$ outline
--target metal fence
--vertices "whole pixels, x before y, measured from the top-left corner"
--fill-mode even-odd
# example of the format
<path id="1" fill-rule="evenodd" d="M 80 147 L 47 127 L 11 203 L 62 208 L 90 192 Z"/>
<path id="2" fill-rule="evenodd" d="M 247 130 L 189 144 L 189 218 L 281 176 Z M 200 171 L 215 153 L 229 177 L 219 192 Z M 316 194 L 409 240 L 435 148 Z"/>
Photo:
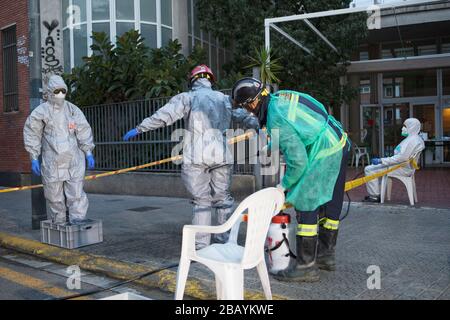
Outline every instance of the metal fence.
<path id="1" fill-rule="evenodd" d="M 115 170 L 130 167 L 155 161 L 171 157 L 172 148 L 181 142 L 179 141 L 171 141 L 171 135 L 173 131 L 184 127 L 184 121 L 180 120 L 168 127 L 163 128 L 145 133 L 128 142 L 123 142 L 121 137 L 131 128 L 133 128 L 145 118 L 153 114 L 161 107 L 168 102 L 169 98 L 155 98 L 157 99 L 142 100 L 85 107 L 82 109 L 93 130 L 94 140 L 96 147 L 94 152 L 96 157 L 96 170 Z M 165 163 L 141 171 L 160 172 L 170 172 L 175 173 L 181 171 L 181 166 L 173 163 Z M 234 164 L 234 173 L 241 174 L 252 175 L 254 169 L 247 159 L 245 164 Z M 246 148 L 248 151 L 248 143 Z"/>

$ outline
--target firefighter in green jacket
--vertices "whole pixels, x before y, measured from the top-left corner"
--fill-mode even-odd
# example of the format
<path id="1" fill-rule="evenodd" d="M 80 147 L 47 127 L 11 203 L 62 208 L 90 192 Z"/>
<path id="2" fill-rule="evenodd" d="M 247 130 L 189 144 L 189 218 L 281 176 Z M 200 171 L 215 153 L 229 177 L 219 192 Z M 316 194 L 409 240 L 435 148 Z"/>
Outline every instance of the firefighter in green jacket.
<path id="1" fill-rule="evenodd" d="M 324 106 L 312 97 L 304 93 L 292 91 L 281 91 L 271 95 L 260 81 L 252 78 L 243 78 L 234 85 L 232 95 L 235 106 L 242 107 L 256 115 L 260 122 L 260 127 L 266 126 L 269 136 L 279 134 L 279 147 L 285 158 L 286 164 L 286 172 L 278 187 L 287 193 L 286 201 L 295 207 L 298 222 L 296 259 L 284 270 L 275 275 L 277 280 L 312 282 L 319 280 L 318 269 L 335 270 L 335 249 L 344 194 L 345 178 L 349 147 L 349 141 L 340 123 L 328 114 Z M 319 214 L 323 217 L 319 221 Z"/>

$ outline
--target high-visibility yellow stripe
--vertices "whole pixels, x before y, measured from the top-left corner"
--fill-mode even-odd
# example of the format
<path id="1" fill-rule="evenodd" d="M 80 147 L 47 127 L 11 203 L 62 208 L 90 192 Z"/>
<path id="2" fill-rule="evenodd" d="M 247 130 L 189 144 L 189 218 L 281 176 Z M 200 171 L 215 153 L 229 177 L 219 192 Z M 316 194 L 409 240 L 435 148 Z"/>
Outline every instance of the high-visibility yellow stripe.
<path id="1" fill-rule="evenodd" d="M 93 180 L 104 177 L 121 174 L 146 168 L 166 163 L 177 161 L 182 159 L 184 157 L 181 155 L 168 158 L 141 165 L 119 170 L 107 172 L 99 174 L 88 176 L 85 177 L 85 180 Z M 43 187 L 43 184 L 36 185 L 17 187 L 4 189 L 0 189 L 0 193 L 5 193 L 19 191 L 34 189 Z M 227 141 L 228 144 L 235 144 L 242 141 L 252 138 L 255 134 L 254 132 L 250 132 L 239 136 L 232 138 Z"/>
<path id="2" fill-rule="evenodd" d="M 338 230 L 339 225 L 339 221 L 337 220 L 333 220 L 328 218 L 324 218 L 320 220 L 320 225 L 321 225 L 325 228 L 331 230 Z"/>
<path id="3" fill-rule="evenodd" d="M 412 164 L 414 168 L 417 168 L 417 170 L 420 168 L 414 158 L 389 168 L 383 171 L 376 173 L 372 175 L 349 181 L 346 182 L 344 191 L 349 191 L 355 188 L 365 184 L 368 182 L 381 177 L 400 168 L 405 166 L 410 163 Z M 284 210 L 288 208 L 292 207 L 292 204 L 288 203 L 285 203 L 281 210 Z"/>
<path id="4" fill-rule="evenodd" d="M 331 147 L 320 151 L 315 158 L 316 159 L 318 159 L 329 156 L 343 149 L 347 141 L 347 134 L 344 132 L 342 135 L 340 142 L 335 144 Z"/>
<path id="5" fill-rule="evenodd" d="M 291 96 L 290 103 L 288 113 L 288 118 L 289 120 L 294 122 L 296 120 L 296 116 L 297 110 L 298 109 L 297 106 L 299 100 L 299 96 L 294 94 L 292 95 Z"/>
<path id="6" fill-rule="evenodd" d="M 313 236 L 317 235 L 317 231 L 318 227 L 317 224 L 312 225 L 304 224 L 298 224 L 298 228 L 297 235 L 302 236 Z"/>
<path id="7" fill-rule="evenodd" d="M 48 283 L 44 282 L 44 281 L 27 275 L 22 273 L 17 272 L 7 268 L 0 267 L 0 277 L 7 280 L 32 289 L 54 297 L 61 297 L 74 295 L 74 292 L 55 287 Z M 76 300 L 90 300 L 89 298 L 85 297 L 81 297 Z"/>
<path id="8" fill-rule="evenodd" d="M 301 118 L 305 119 L 305 121 L 311 124 L 315 125 L 319 120 L 315 118 L 306 112 L 300 107 L 294 109 L 297 114 L 298 117 Z M 334 145 L 338 143 L 337 137 L 335 135 L 331 129 L 332 128 L 327 125 L 327 121 L 324 125 L 325 134 L 330 141 L 332 145 Z"/>

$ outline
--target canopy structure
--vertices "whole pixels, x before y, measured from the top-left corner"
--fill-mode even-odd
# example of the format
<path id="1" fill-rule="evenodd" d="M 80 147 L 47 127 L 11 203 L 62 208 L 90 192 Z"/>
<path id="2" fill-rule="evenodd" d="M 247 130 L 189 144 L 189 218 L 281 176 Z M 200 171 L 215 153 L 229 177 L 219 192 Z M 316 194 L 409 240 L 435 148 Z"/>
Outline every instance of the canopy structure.
<path id="1" fill-rule="evenodd" d="M 270 49 L 271 45 L 271 28 L 278 32 L 299 47 L 308 54 L 312 54 L 311 50 L 306 45 L 295 39 L 280 27 L 276 24 L 295 21 L 303 21 L 309 29 L 310 29 L 325 42 L 330 49 L 336 52 L 339 50 L 328 40 L 326 36 L 317 29 L 310 20 L 316 18 L 333 16 L 365 12 L 369 14 L 373 24 L 377 17 L 380 18 L 381 10 L 390 9 L 394 10 L 394 15 L 396 7 L 397 8 L 414 5 L 427 4 L 435 2 L 439 2 L 439 0 L 422 1 L 412 0 L 410 1 L 402 1 L 386 4 L 375 5 L 342 9 L 325 11 L 280 17 L 265 19 L 265 45 L 266 49 Z M 377 24 L 374 24 L 373 29 L 377 28 Z M 369 19 L 368 24 L 368 28 L 370 28 L 369 22 L 372 22 Z"/>

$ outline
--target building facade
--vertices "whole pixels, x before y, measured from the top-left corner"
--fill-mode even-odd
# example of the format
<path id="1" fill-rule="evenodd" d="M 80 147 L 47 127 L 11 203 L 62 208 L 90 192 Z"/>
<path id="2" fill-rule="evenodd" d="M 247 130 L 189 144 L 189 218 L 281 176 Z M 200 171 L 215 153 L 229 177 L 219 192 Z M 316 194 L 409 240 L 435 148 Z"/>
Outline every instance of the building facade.
<path id="1" fill-rule="evenodd" d="M 195 45 L 201 45 L 207 53 L 208 61 L 216 75 L 220 78 L 223 64 L 231 59 L 231 52 L 221 47 L 219 40 L 201 29 L 198 20 L 195 0 L 16 0 L 1 0 L 0 6 L 0 185 L 11 186 L 26 184 L 27 175 L 30 171 L 30 162 L 29 157 L 23 146 L 23 125 L 31 110 L 42 102 L 42 92 L 47 78 L 54 73 L 70 72 L 73 67 L 83 63 L 82 57 L 90 55 L 92 41 L 91 36 L 93 31 L 104 31 L 112 40 L 131 29 L 138 30 L 145 39 L 145 43 L 151 48 L 158 48 L 165 45 L 170 39 L 178 39 L 182 45 L 184 54 L 188 55 Z M 31 49 L 30 40 L 33 34 L 37 45 Z M 30 13 L 30 4 L 34 5 L 35 13 Z M 32 25 L 34 16 L 36 21 L 36 25 Z M 37 62 L 30 67 L 32 61 Z"/>
<path id="2" fill-rule="evenodd" d="M 437 142 L 435 146 L 427 149 L 424 155 L 426 163 L 440 165 L 450 162 L 450 151 L 448 147 L 441 147 L 439 142 L 450 140 L 450 1 L 424 1 L 420 4 L 381 11 L 381 28 L 370 30 L 367 40 L 356 55 L 348 69 L 347 81 L 360 91 L 359 97 L 349 105 L 342 108 L 341 118 L 350 132 L 353 140 L 357 145 L 367 147 L 373 156 L 392 156 L 395 147 L 401 140 L 401 128 L 404 120 L 410 117 L 418 118 L 422 124 L 423 138 L 428 141 L 427 145 Z"/>
<path id="3" fill-rule="evenodd" d="M 166 44 L 173 39 L 177 39 L 182 45 L 184 55 L 190 54 L 195 44 L 203 47 L 207 54 L 209 64 L 215 73 L 220 77 L 222 70 L 222 65 L 229 60 L 231 53 L 220 45 L 220 41 L 209 33 L 202 31 L 197 18 L 196 0 L 62 0 L 62 11 L 64 50 L 64 69 L 67 73 L 75 66 L 81 65 L 83 57 L 91 54 L 92 32 L 105 32 L 112 40 L 131 29 L 139 30 L 147 46 L 151 48 L 158 48 Z"/>
<path id="4" fill-rule="evenodd" d="M 21 184 L 21 173 L 29 171 L 29 157 L 23 146 L 23 139 L 22 132 L 24 123 L 30 112 L 29 59 L 29 33 L 28 4 L 27 0 L 20 0 L 8 1 L 0 1 L 0 41 L 1 45 L 0 52 L 0 177 L 1 185 L 16 185 Z"/>

